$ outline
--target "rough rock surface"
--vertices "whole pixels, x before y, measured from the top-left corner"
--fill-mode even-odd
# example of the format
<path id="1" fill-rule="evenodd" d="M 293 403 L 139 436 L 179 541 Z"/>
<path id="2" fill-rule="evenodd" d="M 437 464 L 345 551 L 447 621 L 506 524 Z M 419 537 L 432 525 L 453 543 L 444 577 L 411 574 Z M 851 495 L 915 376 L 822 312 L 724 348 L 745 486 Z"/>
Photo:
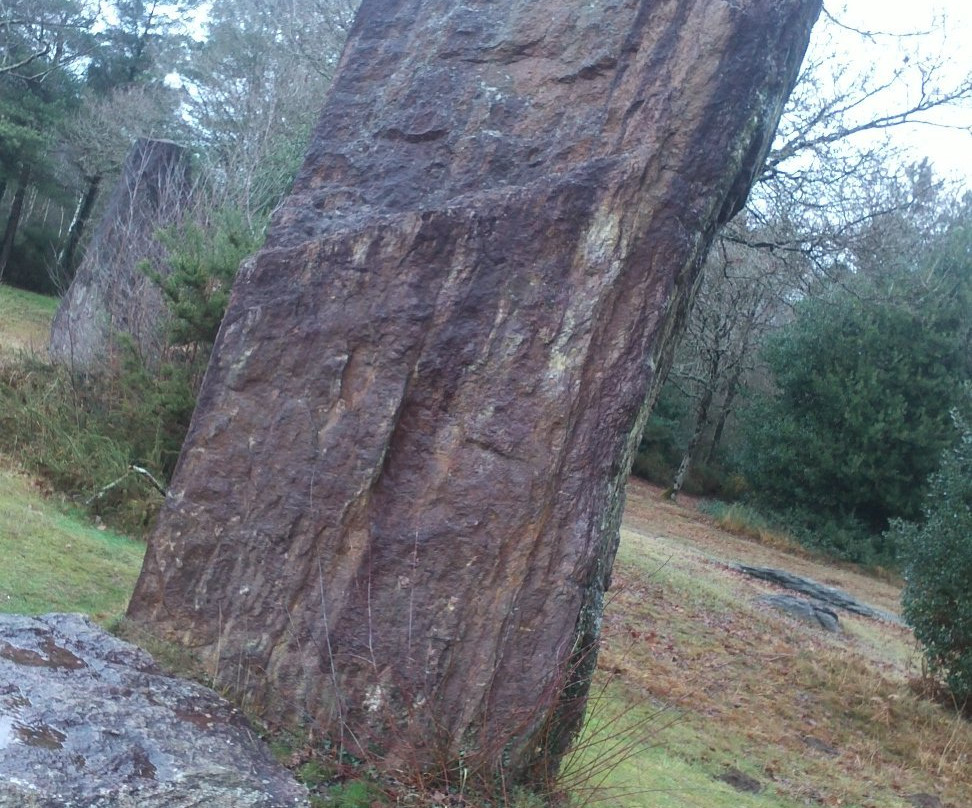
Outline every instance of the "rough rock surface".
<path id="1" fill-rule="evenodd" d="M 183 211 L 190 191 L 189 162 L 185 149 L 172 141 L 139 138 L 128 154 L 120 177 L 70 287 L 62 299 L 52 324 L 49 352 L 54 361 L 80 368 L 87 368 L 111 355 L 116 335 L 124 333 L 133 339 L 142 356 L 157 359 L 163 345 L 165 304 L 157 287 L 137 265 L 147 259 L 157 271 L 165 271 L 164 249 L 156 237 L 158 229 L 175 223 Z"/>
<path id="2" fill-rule="evenodd" d="M 737 564 L 732 567 L 740 572 L 778 585 L 784 588 L 806 595 L 823 606 L 841 610 L 855 614 L 896 624 L 902 624 L 901 618 L 890 612 L 866 605 L 842 590 L 824 585 L 812 579 L 799 576 L 780 569 L 765 567 L 757 567 Z"/>
<path id="3" fill-rule="evenodd" d="M 818 602 L 788 594 L 779 594 L 760 598 L 760 602 L 780 610 L 792 616 L 830 632 L 840 632 L 840 625 L 837 613 Z"/>
<path id="4" fill-rule="evenodd" d="M 306 790 L 279 766 L 235 709 L 207 688 L 164 675 L 145 652 L 104 632 L 81 615 L 53 614 L 40 617 L 0 615 L 0 808 L 279 808 L 308 805 Z"/>
<path id="5" fill-rule="evenodd" d="M 497 3 L 432 0 L 364 0 L 294 190 L 275 216 L 264 249 L 238 277 L 167 502 L 154 534 L 128 614 L 149 629 L 192 646 L 250 706 L 383 751 L 390 765 L 443 766 L 458 760 L 473 776 L 503 765 L 512 780 L 543 776 L 579 725 L 619 532 L 624 484 L 649 393 L 669 355 L 711 236 L 741 206 L 770 142 L 820 7 L 819 0 L 519 0 Z"/>

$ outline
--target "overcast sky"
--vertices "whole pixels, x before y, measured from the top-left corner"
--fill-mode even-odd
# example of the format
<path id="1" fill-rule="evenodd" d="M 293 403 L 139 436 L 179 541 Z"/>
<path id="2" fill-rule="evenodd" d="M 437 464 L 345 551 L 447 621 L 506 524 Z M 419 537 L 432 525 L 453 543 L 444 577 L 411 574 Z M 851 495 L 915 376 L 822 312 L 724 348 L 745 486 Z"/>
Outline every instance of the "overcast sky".
<path id="1" fill-rule="evenodd" d="M 825 53 L 844 53 L 856 71 L 863 72 L 869 69 L 891 71 L 907 57 L 916 65 L 923 55 L 941 56 L 946 64 L 947 78 L 955 82 L 972 73 L 972 0 L 824 0 L 827 10 L 843 24 L 856 29 L 876 33 L 871 41 L 851 32 L 841 32 L 822 18 L 815 31 L 813 43 Z M 972 101 L 960 109 L 954 109 L 927 117 L 936 123 L 960 127 L 949 129 L 938 126 L 913 126 L 897 128 L 892 135 L 894 142 L 908 149 L 910 158 L 917 161 L 924 157 L 931 159 L 938 174 L 959 179 L 972 191 Z M 205 19 L 207 3 L 197 14 L 197 27 Z M 916 32 L 928 32 L 920 36 L 911 36 Z M 912 86 L 913 94 L 917 88 L 916 80 Z"/>
<path id="2" fill-rule="evenodd" d="M 956 82 L 972 73 L 972 0 L 833 0 L 825 0 L 826 8 L 844 24 L 862 30 L 891 34 L 908 34 L 925 31 L 927 35 L 899 37 L 877 35 L 869 42 L 852 33 L 837 34 L 836 53 L 843 47 L 862 71 L 869 67 L 887 71 L 901 65 L 906 56 L 913 65 L 921 55 L 941 56 L 944 61 L 945 78 Z M 931 126 L 905 127 L 894 133 L 895 141 L 909 148 L 914 158 L 929 157 L 940 174 L 957 176 L 972 190 L 972 103 L 966 103 L 962 108 L 927 116 L 939 124 L 951 124 L 962 128 L 957 130 Z M 822 23 L 815 32 L 815 40 L 820 44 L 825 29 L 833 30 Z M 917 72 L 910 91 L 917 92 Z"/>

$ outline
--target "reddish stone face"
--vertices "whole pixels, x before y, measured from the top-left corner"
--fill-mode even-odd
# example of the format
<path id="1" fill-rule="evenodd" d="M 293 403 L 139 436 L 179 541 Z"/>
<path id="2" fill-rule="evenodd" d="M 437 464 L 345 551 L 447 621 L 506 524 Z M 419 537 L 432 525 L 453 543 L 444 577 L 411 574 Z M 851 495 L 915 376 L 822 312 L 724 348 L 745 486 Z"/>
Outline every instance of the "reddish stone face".
<path id="1" fill-rule="evenodd" d="M 515 780 L 537 777 L 555 765 L 581 718 L 613 558 L 633 441 L 714 229 L 740 207 L 766 150 L 802 57 L 820 0 L 678 0 L 643 2 L 364 0 L 294 191 L 276 216 L 265 248 L 237 281 L 183 455 L 129 610 L 134 620 L 197 649 L 223 684 L 272 718 L 311 723 L 346 743 L 375 744 L 388 759 L 433 767 L 452 760 L 485 773 L 502 764 Z"/>

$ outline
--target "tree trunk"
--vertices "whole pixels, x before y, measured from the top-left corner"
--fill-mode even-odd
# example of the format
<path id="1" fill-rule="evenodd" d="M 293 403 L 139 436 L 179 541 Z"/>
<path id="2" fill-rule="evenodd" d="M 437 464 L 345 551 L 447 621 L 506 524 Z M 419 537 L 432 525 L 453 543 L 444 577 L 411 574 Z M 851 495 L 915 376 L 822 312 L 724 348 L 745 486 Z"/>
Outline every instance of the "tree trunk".
<path id="1" fill-rule="evenodd" d="M 31 165 L 23 165 L 18 176 L 18 184 L 11 205 L 3 238 L 0 244 L 0 281 L 2 279 L 9 260 L 20 223 L 31 171 Z"/>
<path id="2" fill-rule="evenodd" d="M 70 225 L 65 245 L 58 257 L 57 271 L 59 280 L 68 281 L 73 277 L 75 265 L 75 255 L 99 193 L 103 176 L 99 174 L 88 178 L 88 185 L 80 198 Z"/>
<path id="3" fill-rule="evenodd" d="M 732 406 L 739 389 L 759 309 L 758 299 L 751 306 L 744 323 L 744 328 L 733 369 L 726 390 L 716 427 L 706 455 L 706 462 L 711 463 L 720 443 L 727 420 L 732 411 Z"/>
<path id="4" fill-rule="evenodd" d="M 710 444 L 706 453 L 705 462 L 709 465 L 713 460 L 720 444 L 727 420 L 732 411 L 732 406 L 739 389 L 742 370 L 734 371 L 729 383 L 719 414 Z"/>
<path id="5" fill-rule="evenodd" d="M 694 421 L 695 426 L 670 490 L 669 498 L 674 501 L 680 492 L 687 476 L 708 422 L 708 411 L 714 396 L 714 391 L 717 372 L 717 367 L 710 372 L 708 382 L 704 388 L 702 396 L 696 408 Z"/>
<path id="6" fill-rule="evenodd" d="M 293 193 L 277 211 L 264 248 L 238 276 L 170 493 L 153 535 L 128 614 L 146 629 L 191 646 L 222 686 L 269 719 L 307 725 L 387 766 L 490 780 L 503 768 L 506 782 L 542 780 L 552 772 L 581 722 L 619 530 L 624 486 L 646 413 L 646 391 L 671 360 L 672 340 L 691 300 L 700 263 L 716 228 L 739 210 L 766 153 L 820 5 L 818 0 L 688 0 L 629 3 L 545 0 L 455 4 L 434 0 L 364 0 Z"/>

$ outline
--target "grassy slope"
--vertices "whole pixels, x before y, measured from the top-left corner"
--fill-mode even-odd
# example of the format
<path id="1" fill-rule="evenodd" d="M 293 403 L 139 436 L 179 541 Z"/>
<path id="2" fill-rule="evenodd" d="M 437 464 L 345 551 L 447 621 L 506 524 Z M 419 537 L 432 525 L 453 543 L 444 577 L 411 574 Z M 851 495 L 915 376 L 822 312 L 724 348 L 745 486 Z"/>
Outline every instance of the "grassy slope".
<path id="1" fill-rule="evenodd" d="M 51 320 L 58 304 L 57 299 L 19 290 L 0 283 L 0 361 L 15 354 L 19 351 L 42 352 L 47 344 Z"/>
<path id="2" fill-rule="evenodd" d="M 731 571 L 727 560 L 781 567 L 845 589 L 866 602 L 896 612 L 899 592 L 894 585 L 792 555 L 723 533 L 693 509 L 660 501 L 657 490 L 632 482 L 612 600 L 607 610 L 600 676 L 610 681 L 608 706 L 623 704 L 629 721 L 637 707 L 659 713 L 637 731 L 647 739 L 608 779 L 617 790 L 600 794 L 609 804 L 673 808 L 737 806 L 768 808 L 810 805 L 904 808 L 910 795 L 927 792 L 958 808 L 972 805 L 972 724 L 916 696 L 909 684 L 917 678 L 919 661 L 908 629 L 842 614 L 843 635 L 831 635 L 772 612 L 754 601 L 774 588 Z M 763 784 L 759 794 L 742 794 L 713 779 L 733 767 Z"/>
<path id="3" fill-rule="evenodd" d="M 721 532 L 689 506 L 660 501 L 657 490 L 632 482 L 612 596 L 606 615 L 601 668 L 586 735 L 571 766 L 576 796 L 607 805 L 653 808 L 794 808 L 807 805 L 906 808 L 908 794 L 931 792 L 956 808 L 972 805 L 972 726 L 913 694 L 908 682 L 917 674 L 917 660 L 908 630 L 845 615 L 843 636 L 828 635 L 758 607 L 754 599 L 771 588 L 728 570 L 725 561 L 778 566 L 848 590 L 866 602 L 894 612 L 899 594 L 897 587 Z M 106 619 L 121 612 L 134 583 L 144 547 L 140 544 L 87 525 L 39 494 L 35 485 L 0 458 L 0 611 L 79 610 Z M 22 349 L 41 349 L 56 302 L 0 286 L 0 362 Z M 714 778 L 732 767 L 760 781 L 759 794 L 742 793 Z"/>
<path id="4" fill-rule="evenodd" d="M 31 480 L 8 469 L 0 469 L 0 612 L 39 613 L 53 611 L 76 611 L 90 614 L 99 620 L 107 620 L 120 615 L 124 610 L 139 571 L 145 547 L 142 543 L 85 524 L 82 519 L 63 511 L 53 500 L 42 497 Z"/>
<path id="5" fill-rule="evenodd" d="M 51 499 L 43 496 L 32 480 L 17 471 L 10 461 L 0 456 L 0 611 L 26 613 L 54 611 L 78 611 L 90 614 L 100 620 L 108 620 L 123 613 L 140 567 L 145 544 L 92 526 Z M 56 300 L 0 285 L 0 362 L 13 358 L 21 351 L 41 351 L 46 343 L 51 318 L 57 304 Z"/>

